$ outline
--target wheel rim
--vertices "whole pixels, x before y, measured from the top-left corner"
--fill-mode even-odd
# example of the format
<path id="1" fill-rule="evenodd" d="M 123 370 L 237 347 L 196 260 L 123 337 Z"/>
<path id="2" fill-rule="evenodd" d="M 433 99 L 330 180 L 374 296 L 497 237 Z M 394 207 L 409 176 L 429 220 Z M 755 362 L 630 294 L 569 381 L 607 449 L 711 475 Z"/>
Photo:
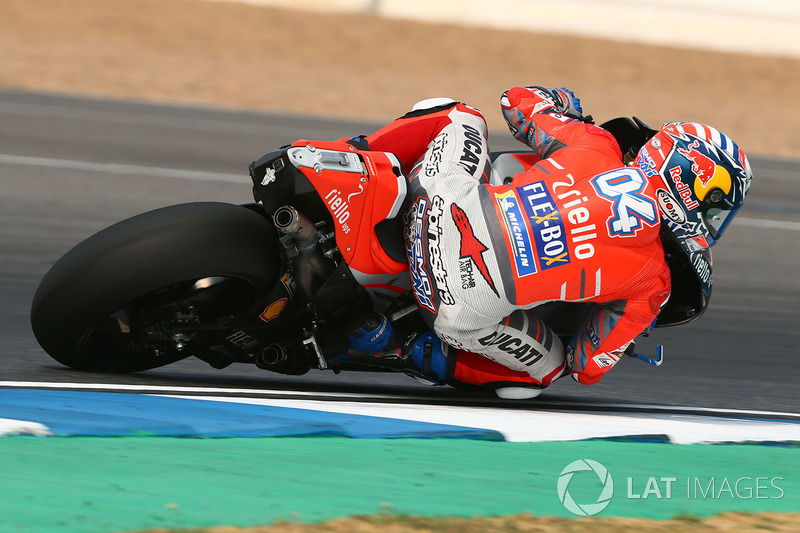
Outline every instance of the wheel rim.
<path id="1" fill-rule="evenodd" d="M 214 276 L 183 281 L 163 287 L 130 301 L 99 320 L 88 330 L 79 343 L 80 349 L 98 366 L 125 369 L 132 367 L 151 367 L 164 365 L 192 355 L 192 350 L 201 345 L 205 336 L 203 332 L 216 331 L 234 324 L 253 298 L 253 284 L 249 281 L 238 277 Z"/>

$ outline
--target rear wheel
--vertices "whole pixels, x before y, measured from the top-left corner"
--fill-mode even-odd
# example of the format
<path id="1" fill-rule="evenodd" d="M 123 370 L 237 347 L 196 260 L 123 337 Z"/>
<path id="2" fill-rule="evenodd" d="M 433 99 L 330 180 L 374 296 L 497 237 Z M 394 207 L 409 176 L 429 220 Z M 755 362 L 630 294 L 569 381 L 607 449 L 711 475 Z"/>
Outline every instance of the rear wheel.
<path id="1" fill-rule="evenodd" d="M 79 244 L 58 261 L 44 277 L 33 300 L 31 322 L 34 334 L 44 350 L 59 362 L 76 369 L 130 372 L 159 367 L 191 355 L 194 349 L 202 348 L 208 332 L 224 331 L 243 319 L 254 301 L 274 288 L 280 276 L 280 255 L 277 235 L 271 223 L 256 210 L 225 203 L 196 203 L 178 205 L 153 211 L 125 220 L 98 233 Z"/>

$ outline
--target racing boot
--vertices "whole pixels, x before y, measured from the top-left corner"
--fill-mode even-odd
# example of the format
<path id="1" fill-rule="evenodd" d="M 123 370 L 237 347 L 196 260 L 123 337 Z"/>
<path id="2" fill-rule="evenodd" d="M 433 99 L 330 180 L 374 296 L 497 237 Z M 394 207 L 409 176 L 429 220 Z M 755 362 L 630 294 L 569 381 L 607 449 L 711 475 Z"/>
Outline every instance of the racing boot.
<path id="1" fill-rule="evenodd" d="M 414 332 L 402 333 L 389 322 L 385 316 L 376 314 L 366 318 L 362 325 L 350 334 L 350 345 L 348 351 L 328 360 L 334 367 L 347 365 L 368 366 L 394 371 L 400 371 L 427 384 L 441 385 L 445 383 L 452 371 L 455 360 L 448 366 L 448 356 L 452 350 L 432 332 L 422 333 Z"/>
<path id="2" fill-rule="evenodd" d="M 392 371 L 400 371 L 423 383 L 431 385 L 450 385 L 461 388 L 475 387 L 483 390 L 490 389 L 501 399 L 522 400 L 536 398 L 546 386 L 523 371 L 514 371 L 479 354 L 453 348 L 442 341 L 432 332 L 402 334 L 398 332 L 384 316 L 375 314 L 368 317 L 361 326 L 351 333 L 349 351 L 329 360 L 334 365 L 370 366 Z"/>
<path id="3" fill-rule="evenodd" d="M 405 370 L 405 373 L 423 383 L 431 385 L 445 385 L 453 373 L 456 362 L 456 350 L 445 343 L 433 332 L 427 332 L 415 336 L 406 343 L 404 350 L 416 367 Z"/>

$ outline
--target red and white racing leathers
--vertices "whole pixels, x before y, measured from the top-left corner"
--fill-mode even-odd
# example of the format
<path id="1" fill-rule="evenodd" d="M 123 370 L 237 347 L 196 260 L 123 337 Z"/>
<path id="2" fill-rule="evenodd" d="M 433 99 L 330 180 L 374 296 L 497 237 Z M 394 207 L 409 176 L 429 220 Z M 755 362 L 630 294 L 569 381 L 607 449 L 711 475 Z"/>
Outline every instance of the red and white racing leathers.
<path id="1" fill-rule="evenodd" d="M 546 92 L 519 88 L 509 90 L 506 104 L 517 111 L 534 152 L 546 157 L 505 185 L 491 185 L 486 123 L 478 110 L 456 103 L 410 113 L 365 139 L 372 149 L 394 152 L 409 172 L 409 189 L 412 202 L 406 216 L 406 245 L 415 296 L 429 324 L 440 338 L 460 351 L 453 379 L 473 384 L 514 383 L 545 387 L 568 370 L 581 383 L 595 383 L 614 365 L 630 342 L 652 324 L 670 293 L 670 277 L 659 235 L 660 213 L 655 198 L 656 187 L 638 167 L 625 167 L 616 139 L 602 128 L 557 113 Z M 537 315 L 536 307 L 550 301 L 597 302 L 584 330 L 573 340 L 569 363 L 562 342 Z"/>

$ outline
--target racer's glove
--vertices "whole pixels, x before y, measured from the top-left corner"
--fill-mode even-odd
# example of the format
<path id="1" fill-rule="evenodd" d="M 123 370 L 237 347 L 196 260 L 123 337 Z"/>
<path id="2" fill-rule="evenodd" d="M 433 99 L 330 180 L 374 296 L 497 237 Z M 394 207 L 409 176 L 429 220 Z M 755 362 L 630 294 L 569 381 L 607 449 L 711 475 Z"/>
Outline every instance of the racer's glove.
<path id="1" fill-rule="evenodd" d="M 613 305 L 599 306 L 588 318 L 583 329 L 572 338 L 566 349 L 566 354 L 569 370 L 573 378 L 581 384 L 594 384 L 619 361 L 632 341 L 628 341 L 618 347 L 605 347 L 603 351 L 598 350 L 608 336 L 622 314 Z"/>
<path id="2" fill-rule="evenodd" d="M 584 117 L 579 98 L 575 96 L 573 92 L 565 88 L 548 89 L 540 86 L 531 86 L 527 87 L 517 87 L 507 90 L 501 97 L 501 108 L 505 119 L 513 135 L 519 140 L 526 143 L 528 142 L 527 134 L 532 127 L 531 120 L 534 114 L 551 114 L 555 113 L 583 121 L 591 121 L 590 117 Z"/>
<path id="3" fill-rule="evenodd" d="M 545 89 L 541 88 L 550 93 L 551 97 L 555 103 L 555 107 L 560 114 L 581 120 L 583 120 L 583 111 L 579 98 L 574 95 L 573 91 L 562 87 L 563 88 Z"/>

